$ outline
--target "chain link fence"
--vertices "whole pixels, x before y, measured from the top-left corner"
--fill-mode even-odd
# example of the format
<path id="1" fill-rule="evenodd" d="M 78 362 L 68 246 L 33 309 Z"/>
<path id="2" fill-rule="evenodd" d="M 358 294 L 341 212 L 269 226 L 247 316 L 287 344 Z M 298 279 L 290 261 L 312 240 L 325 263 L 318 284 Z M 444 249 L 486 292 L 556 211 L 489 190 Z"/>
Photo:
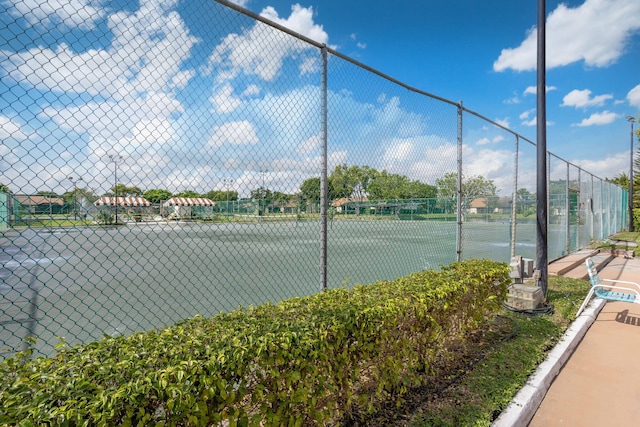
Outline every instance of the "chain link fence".
<path id="1" fill-rule="evenodd" d="M 324 289 L 393 278 L 467 258 L 489 258 L 506 261 L 515 254 L 535 259 L 535 145 L 529 140 L 456 103 L 407 86 L 303 36 L 286 30 L 227 2 L 142 2 L 115 9 L 92 6 L 55 8 L 11 0 L 2 4 L 0 151 L 0 279 L 0 345 L 2 357 L 32 346 L 38 354 L 50 354 L 61 339 L 71 344 L 161 327 L 198 314 L 209 316 L 225 310 L 314 293 Z M 549 258 L 554 259 L 625 227 L 627 192 L 557 157 L 549 154 Z"/>

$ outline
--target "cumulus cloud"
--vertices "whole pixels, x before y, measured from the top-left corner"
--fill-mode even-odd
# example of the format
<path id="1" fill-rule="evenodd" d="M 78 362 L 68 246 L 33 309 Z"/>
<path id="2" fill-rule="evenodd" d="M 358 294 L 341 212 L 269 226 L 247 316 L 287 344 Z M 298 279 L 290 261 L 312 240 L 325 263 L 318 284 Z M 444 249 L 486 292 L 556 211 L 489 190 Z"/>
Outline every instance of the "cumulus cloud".
<path id="1" fill-rule="evenodd" d="M 507 118 L 503 118 L 505 119 L 495 119 L 494 121 L 498 124 L 508 129 L 510 126 L 509 119 Z"/>
<path id="2" fill-rule="evenodd" d="M 210 101 L 214 107 L 215 111 L 223 113 L 231 112 L 237 109 L 242 103 L 241 99 L 235 96 L 233 87 L 229 83 L 225 83 L 216 93 L 214 93 L 210 99 Z"/>
<path id="3" fill-rule="evenodd" d="M 479 146 L 483 145 L 496 144 L 504 140 L 505 139 L 502 135 L 498 135 L 490 139 L 490 138 L 486 137 L 480 138 L 477 142 L 476 140 L 476 145 L 480 145 Z"/>
<path id="4" fill-rule="evenodd" d="M 523 93 L 525 95 L 536 95 L 537 93 L 537 85 L 532 85 L 534 86 L 528 86 Z M 548 86 L 548 85 L 544 88 L 546 88 L 546 93 L 557 89 L 557 87 L 553 86 Z"/>
<path id="5" fill-rule="evenodd" d="M 607 94 L 595 96 L 591 97 L 592 92 L 588 88 L 583 90 L 573 90 L 566 95 L 563 99 L 561 106 L 566 106 L 580 108 L 595 106 L 603 106 L 606 101 L 610 99 L 613 99 L 613 95 Z"/>
<path id="6" fill-rule="evenodd" d="M 394 162 L 403 161 L 409 160 L 414 152 L 414 142 L 410 139 L 398 138 L 394 138 L 394 139 L 385 144 L 385 152 L 383 158 L 385 165 L 389 165 Z"/>
<path id="7" fill-rule="evenodd" d="M 150 120 L 142 120 L 134 126 L 133 133 L 133 140 L 140 144 L 162 144 L 171 140 L 173 136 L 173 132 L 169 121 L 157 118 Z"/>
<path id="8" fill-rule="evenodd" d="M 38 25 L 47 27 L 60 25 L 71 28 L 90 29 L 94 28 L 97 21 L 103 17 L 104 13 L 103 9 L 94 6 L 96 2 L 89 0 L 49 0 L 45 1 L 37 0 L 7 0 L 3 3 L 7 4 L 9 13 L 14 16 L 23 18 L 31 25 Z"/>
<path id="9" fill-rule="evenodd" d="M 321 146 L 322 142 L 321 135 L 315 135 L 303 141 L 297 148 L 296 152 L 300 154 L 309 154 L 315 151 L 319 147 Z"/>
<path id="10" fill-rule="evenodd" d="M 281 70 L 285 58 L 292 57 L 309 50 L 316 51 L 314 47 L 302 41 L 292 37 L 261 22 L 256 22 L 255 26 L 241 34 L 229 34 L 214 50 L 209 59 L 209 73 L 216 69 L 219 80 L 228 80 L 234 78 L 241 72 L 247 75 L 255 75 L 266 81 L 273 81 Z M 328 40 L 328 35 L 321 25 L 314 24 L 313 17 L 313 9 L 301 7 L 298 3 L 292 7 L 291 15 L 287 18 L 281 18 L 273 7 L 266 7 L 260 15 L 276 23 L 292 30 L 319 43 L 326 44 Z M 305 74 L 317 69 L 316 63 L 312 59 L 304 58 L 300 64 L 300 73 Z"/>
<path id="11" fill-rule="evenodd" d="M 143 120 L 166 119 L 183 111 L 181 103 L 176 99 L 174 91 L 184 87 L 194 74 L 193 70 L 182 69 L 182 64 L 190 55 L 190 49 L 198 40 L 191 36 L 177 13 L 169 9 L 175 2 L 158 3 L 154 1 L 144 0 L 136 12 L 115 12 L 108 16 L 108 26 L 113 35 L 107 48 L 91 48 L 79 53 L 64 43 L 52 48 L 38 47 L 15 53 L 4 51 L 0 52 L 0 65 L 8 78 L 42 91 L 57 94 L 82 94 L 85 104 L 71 102 L 67 105 L 44 106 L 41 116 L 52 120 L 65 129 L 72 129 L 78 132 L 88 132 L 94 137 L 120 139 L 131 133 L 134 127 Z"/>
<path id="12" fill-rule="evenodd" d="M 629 92 L 626 97 L 630 105 L 639 109 L 640 109 L 640 84 L 639 84 L 630 91 Z"/>
<path id="13" fill-rule="evenodd" d="M 605 67 L 615 62 L 623 54 L 631 35 L 640 30 L 640 3 L 636 0 L 586 0 L 582 5 L 572 8 L 562 3 L 547 17 L 546 26 L 546 65 L 548 69 L 563 66 L 583 60 L 586 66 Z M 499 57 L 494 63 L 493 68 L 497 73 L 509 69 L 517 71 L 535 70 L 537 63 L 537 29 L 534 27 L 528 31 L 519 47 L 503 49 Z"/>
<path id="14" fill-rule="evenodd" d="M 238 6 L 246 8 L 246 7 L 249 2 L 249 0 L 229 0 L 233 3 L 238 5 Z"/>
<path id="15" fill-rule="evenodd" d="M 503 101 L 506 104 L 518 104 L 522 101 L 521 100 L 517 94 L 517 93 L 514 92 L 513 96 L 510 98 Z"/>
<path id="16" fill-rule="evenodd" d="M 605 125 L 613 122 L 618 116 L 617 114 L 605 110 L 600 113 L 594 113 L 589 117 L 584 119 L 579 123 L 573 126 L 583 127 Z"/>
<path id="17" fill-rule="evenodd" d="M 24 131 L 20 125 L 6 116 L 0 115 L 0 139 L 5 139 L 12 138 L 18 140 L 22 140 L 28 137 L 27 133 Z"/>
<path id="18" fill-rule="evenodd" d="M 243 121 L 229 122 L 214 128 L 211 136 L 208 141 L 208 145 L 215 147 L 219 147 L 226 143 L 236 145 L 247 145 L 256 144 L 259 140 L 257 135 L 255 126 L 248 121 L 244 120 Z"/>
<path id="19" fill-rule="evenodd" d="M 574 159 L 570 160 L 571 163 L 577 165 L 583 169 L 602 179 L 607 178 L 614 178 L 624 171 L 628 176 L 629 170 L 629 152 L 611 153 L 604 158 L 597 160 Z"/>

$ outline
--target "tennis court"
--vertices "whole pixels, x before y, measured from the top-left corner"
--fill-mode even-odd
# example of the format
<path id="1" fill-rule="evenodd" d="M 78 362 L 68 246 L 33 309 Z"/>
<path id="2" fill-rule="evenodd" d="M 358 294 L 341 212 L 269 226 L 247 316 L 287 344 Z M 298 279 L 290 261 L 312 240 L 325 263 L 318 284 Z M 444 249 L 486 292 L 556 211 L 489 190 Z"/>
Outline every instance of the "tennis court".
<path id="1" fill-rule="evenodd" d="M 1 240 L 3 249 L 0 261 L 0 295 L 0 347 L 16 350 L 30 329 L 39 338 L 35 349 L 48 355 L 61 336 L 70 344 L 88 342 L 107 335 L 119 335 L 161 327 L 198 314 L 210 316 L 220 312 L 290 297 L 311 294 L 320 291 L 320 226 L 318 222 L 290 221 L 267 223 L 181 223 L 175 222 L 136 224 L 110 228 L 27 229 L 5 233 Z M 421 269 L 435 268 L 455 261 L 456 223 L 444 221 L 349 221 L 330 221 L 328 228 L 327 286 L 336 287 L 396 278 Z M 510 255 L 510 224 L 506 222 L 465 223 L 464 258 L 489 258 L 507 261 Z M 533 258 L 535 237 L 532 223 L 518 226 L 517 253 Z"/>

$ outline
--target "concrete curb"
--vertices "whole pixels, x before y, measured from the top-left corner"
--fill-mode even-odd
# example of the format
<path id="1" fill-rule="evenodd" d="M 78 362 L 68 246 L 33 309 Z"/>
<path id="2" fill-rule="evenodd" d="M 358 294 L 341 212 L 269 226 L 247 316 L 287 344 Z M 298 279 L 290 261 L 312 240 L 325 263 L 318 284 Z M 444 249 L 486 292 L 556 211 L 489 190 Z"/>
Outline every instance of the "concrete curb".
<path id="1" fill-rule="evenodd" d="M 492 425 L 494 427 L 526 427 L 531 421 L 553 381 L 591 326 L 606 303 L 604 299 L 596 298 L 570 326 L 559 342 L 529 378 L 527 382 Z"/>

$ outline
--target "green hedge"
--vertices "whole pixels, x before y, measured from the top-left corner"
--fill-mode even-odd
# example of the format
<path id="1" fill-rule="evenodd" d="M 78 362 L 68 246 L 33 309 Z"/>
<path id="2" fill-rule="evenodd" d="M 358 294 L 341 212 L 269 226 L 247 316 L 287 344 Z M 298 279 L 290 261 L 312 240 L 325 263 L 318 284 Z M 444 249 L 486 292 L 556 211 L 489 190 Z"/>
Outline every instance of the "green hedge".
<path id="1" fill-rule="evenodd" d="M 439 351 L 445 351 L 449 340 L 462 338 L 467 330 L 479 326 L 499 310 L 504 300 L 509 279 L 507 265 L 487 260 L 472 260 L 410 275 L 396 280 L 356 286 L 352 289 L 335 289 L 319 294 L 221 314 L 209 319 L 197 317 L 164 329 L 115 338 L 108 337 L 84 346 L 71 348 L 62 346 L 54 357 L 30 359 L 28 353 L 4 361 L 0 366 L 0 424 L 18 425 L 212 425 L 228 419 L 230 425 L 278 425 L 325 424 L 349 414 L 355 404 L 372 412 L 380 399 L 399 399 L 408 388 L 418 385 Z"/>

